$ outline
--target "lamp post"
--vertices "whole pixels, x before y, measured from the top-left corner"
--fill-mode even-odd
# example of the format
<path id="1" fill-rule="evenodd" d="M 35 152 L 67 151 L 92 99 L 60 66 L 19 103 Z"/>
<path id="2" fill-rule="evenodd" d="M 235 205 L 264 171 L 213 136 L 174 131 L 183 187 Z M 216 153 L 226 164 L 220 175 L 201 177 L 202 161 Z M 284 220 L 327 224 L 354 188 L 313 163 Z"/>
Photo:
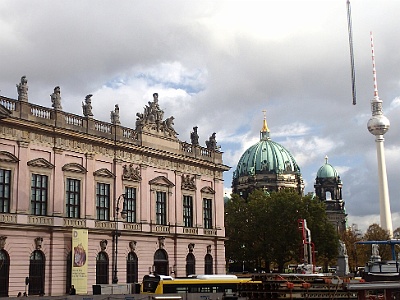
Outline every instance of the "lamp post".
<path id="1" fill-rule="evenodd" d="M 123 219 L 125 219 L 127 215 L 125 208 L 124 202 L 125 200 L 125 194 L 121 194 L 118 198 L 116 202 L 114 217 L 115 229 L 113 232 L 114 262 L 113 274 L 112 281 L 113 285 L 118 283 L 118 275 L 117 277 L 118 269 L 118 262 L 117 264 L 118 258 L 118 237 L 120 236 L 120 232 L 118 230 L 118 217 L 120 209 L 120 206 L 119 208 L 121 198 L 123 199 L 122 206 L 122 211 L 120 212 L 122 220 Z"/>

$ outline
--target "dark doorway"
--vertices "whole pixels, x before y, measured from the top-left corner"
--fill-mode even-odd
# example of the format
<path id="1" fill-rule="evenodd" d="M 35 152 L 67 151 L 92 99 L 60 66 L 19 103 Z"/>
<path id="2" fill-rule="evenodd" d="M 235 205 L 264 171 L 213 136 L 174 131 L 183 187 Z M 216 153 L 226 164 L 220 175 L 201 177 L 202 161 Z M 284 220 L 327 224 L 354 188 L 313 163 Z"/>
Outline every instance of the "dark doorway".
<path id="1" fill-rule="evenodd" d="M 195 255 L 194 257 L 193 253 L 188 253 L 187 257 L 186 258 L 186 276 L 196 274 L 195 269 Z"/>
<path id="2" fill-rule="evenodd" d="M 206 254 L 205 259 L 205 274 L 211 275 L 212 273 L 213 275 L 213 259 L 211 255 L 210 254 Z"/>
<path id="3" fill-rule="evenodd" d="M 69 252 L 66 259 L 66 290 L 66 294 L 69 294 L 72 283 L 72 252 Z"/>
<path id="4" fill-rule="evenodd" d="M 107 253 L 103 252 L 99 252 L 96 259 L 96 284 L 108 284 L 109 282 L 109 259 Z"/>
<path id="5" fill-rule="evenodd" d="M 9 274 L 10 260 L 8 252 L 6 250 L 2 249 L 1 251 L 0 249 L 0 297 L 8 297 L 9 281 Z"/>
<path id="6" fill-rule="evenodd" d="M 160 275 L 169 275 L 168 258 L 167 252 L 166 251 L 162 249 L 158 249 L 155 253 L 154 258 L 154 266 L 155 268 L 154 273 Z"/>
<path id="7" fill-rule="evenodd" d="M 127 283 L 137 283 L 138 281 L 138 259 L 136 253 L 132 252 L 130 252 L 127 257 L 127 272 L 126 276 L 127 280 Z"/>
<path id="8" fill-rule="evenodd" d="M 45 272 L 45 257 L 44 253 L 40 250 L 36 250 L 31 253 L 30 259 L 29 272 L 29 282 L 28 295 L 39 295 L 44 294 Z"/>

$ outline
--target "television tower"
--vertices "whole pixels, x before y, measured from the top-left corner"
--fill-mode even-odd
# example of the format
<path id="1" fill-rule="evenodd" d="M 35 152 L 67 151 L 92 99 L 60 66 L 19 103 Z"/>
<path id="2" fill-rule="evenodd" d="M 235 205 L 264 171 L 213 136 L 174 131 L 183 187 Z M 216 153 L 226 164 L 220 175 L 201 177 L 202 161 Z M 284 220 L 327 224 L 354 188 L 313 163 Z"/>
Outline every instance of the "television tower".
<path id="1" fill-rule="evenodd" d="M 380 219 L 381 227 L 389 232 L 391 238 L 393 236 L 393 232 L 391 214 L 388 187 L 386 167 L 384 151 L 384 139 L 383 135 L 387 132 L 390 126 L 389 120 L 383 115 L 382 106 L 383 101 L 379 98 L 378 93 L 375 64 L 375 60 L 372 31 L 370 34 L 371 38 L 372 60 L 374 87 L 374 97 L 371 103 L 372 116 L 369 120 L 367 124 L 369 132 L 374 135 L 377 149 L 378 173 L 380 206 Z"/>

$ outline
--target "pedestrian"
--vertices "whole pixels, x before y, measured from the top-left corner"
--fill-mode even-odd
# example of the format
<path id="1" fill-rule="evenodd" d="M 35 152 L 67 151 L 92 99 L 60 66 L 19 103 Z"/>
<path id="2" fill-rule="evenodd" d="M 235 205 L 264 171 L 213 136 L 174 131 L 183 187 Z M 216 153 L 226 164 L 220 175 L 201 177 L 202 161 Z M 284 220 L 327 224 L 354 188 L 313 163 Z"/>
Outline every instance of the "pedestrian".
<path id="1" fill-rule="evenodd" d="M 76 291 L 74 285 L 72 285 L 70 289 L 70 290 L 69 294 L 72 295 L 76 295 Z"/>

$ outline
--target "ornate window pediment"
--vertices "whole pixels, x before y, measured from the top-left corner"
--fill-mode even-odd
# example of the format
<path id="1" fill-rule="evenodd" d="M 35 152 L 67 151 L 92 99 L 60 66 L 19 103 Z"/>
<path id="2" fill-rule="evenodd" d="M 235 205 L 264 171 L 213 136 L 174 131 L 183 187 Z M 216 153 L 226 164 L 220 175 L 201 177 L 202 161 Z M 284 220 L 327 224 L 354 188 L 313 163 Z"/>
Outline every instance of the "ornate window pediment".
<path id="1" fill-rule="evenodd" d="M 204 186 L 201 190 L 202 193 L 213 194 L 215 194 L 215 192 L 211 187 L 207 186 L 205 188 Z"/>
<path id="2" fill-rule="evenodd" d="M 50 162 L 43 158 L 38 158 L 31 160 L 27 162 L 27 165 L 32 167 L 36 167 L 52 169 L 54 168 L 54 165 L 50 163 Z"/>
<path id="3" fill-rule="evenodd" d="M 158 185 L 170 187 L 176 186 L 173 183 L 164 176 L 159 176 L 149 181 L 149 184 L 152 185 Z"/>
<path id="4" fill-rule="evenodd" d="M 65 164 L 62 168 L 62 171 L 68 171 L 78 173 L 86 173 L 87 171 L 82 165 L 75 163 L 67 163 L 69 164 Z"/>
<path id="5" fill-rule="evenodd" d="M 94 176 L 110 178 L 114 178 L 115 176 L 112 172 L 105 168 L 100 168 L 102 169 L 96 170 L 93 174 Z"/>
<path id="6" fill-rule="evenodd" d="M 19 160 L 16 156 L 11 153 L 10 153 L 6 151 L 0 151 L 0 162 L 8 162 L 17 163 Z"/>

